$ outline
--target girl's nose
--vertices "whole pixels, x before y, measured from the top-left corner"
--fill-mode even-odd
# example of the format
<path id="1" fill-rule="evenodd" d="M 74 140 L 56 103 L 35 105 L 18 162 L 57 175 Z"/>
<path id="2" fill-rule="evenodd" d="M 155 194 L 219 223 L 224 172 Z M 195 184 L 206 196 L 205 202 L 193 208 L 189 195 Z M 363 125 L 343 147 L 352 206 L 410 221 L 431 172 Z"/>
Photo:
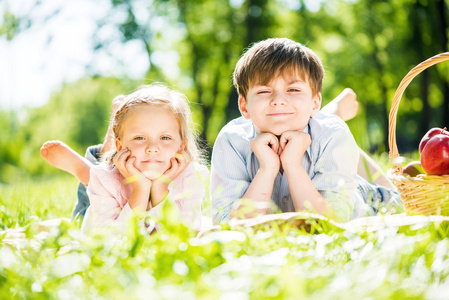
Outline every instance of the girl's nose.
<path id="1" fill-rule="evenodd" d="M 149 153 L 159 153 L 159 148 L 157 144 L 158 143 L 152 142 L 151 141 L 149 142 L 148 143 L 146 147 L 146 152 Z"/>

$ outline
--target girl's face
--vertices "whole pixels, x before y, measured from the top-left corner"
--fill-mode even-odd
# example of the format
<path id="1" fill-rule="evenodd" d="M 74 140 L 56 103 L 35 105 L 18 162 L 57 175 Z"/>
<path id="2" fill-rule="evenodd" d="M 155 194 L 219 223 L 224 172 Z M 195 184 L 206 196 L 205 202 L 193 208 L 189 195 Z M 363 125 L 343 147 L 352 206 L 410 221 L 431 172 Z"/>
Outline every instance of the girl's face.
<path id="1" fill-rule="evenodd" d="M 124 148 L 128 148 L 131 152 L 130 157 L 135 157 L 134 166 L 147 177 L 152 180 L 161 176 L 171 165 L 170 160 L 178 152 L 182 151 L 184 146 L 180 134 L 179 123 L 170 109 L 151 105 L 145 105 L 135 109 L 129 113 L 122 127 L 120 139 L 116 139 L 116 146 L 118 151 Z"/>

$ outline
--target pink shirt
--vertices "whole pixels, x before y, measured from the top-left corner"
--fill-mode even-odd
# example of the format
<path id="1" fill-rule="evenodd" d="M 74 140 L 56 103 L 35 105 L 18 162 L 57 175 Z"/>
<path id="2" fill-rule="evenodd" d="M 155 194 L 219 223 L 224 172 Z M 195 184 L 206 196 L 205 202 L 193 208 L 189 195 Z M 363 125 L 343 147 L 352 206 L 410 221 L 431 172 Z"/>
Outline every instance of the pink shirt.
<path id="1" fill-rule="evenodd" d="M 123 183 L 124 178 L 116 168 L 108 167 L 104 165 L 99 165 L 91 168 L 89 184 L 87 188 L 87 192 L 90 202 L 90 206 L 87 211 L 82 226 L 82 231 L 85 232 L 106 227 L 113 226 L 124 231 L 129 218 L 134 215 L 128 201 L 131 195 L 132 189 L 131 185 Z M 147 216 L 154 218 L 160 217 L 163 205 L 168 201 L 175 203 L 180 213 L 181 218 L 188 224 L 198 230 L 201 226 L 201 207 L 203 199 L 206 195 L 205 190 L 205 185 L 208 181 L 209 171 L 206 167 L 192 161 L 187 168 L 176 178 L 169 184 L 168 188 L 169 192 L 167 198 L 155 207 L 153 207 L 147 212 Z"/>

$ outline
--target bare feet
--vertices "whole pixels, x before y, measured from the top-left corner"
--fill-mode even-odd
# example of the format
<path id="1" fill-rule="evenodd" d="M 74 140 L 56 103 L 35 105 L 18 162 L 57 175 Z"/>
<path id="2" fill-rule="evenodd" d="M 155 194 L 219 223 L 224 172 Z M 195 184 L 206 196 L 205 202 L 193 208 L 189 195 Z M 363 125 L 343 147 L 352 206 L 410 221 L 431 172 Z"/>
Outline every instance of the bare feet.
<path id="1" fill-rule="evenodd" d="M 104 140 L 103 145 L 101 152 L 104 153 L 108 152 L 113 146 L 115 142 L 115 138 L 112 127 L 113 120 L 115 116 L 115 114 L 122 104 L 125 99 L 125 95 L 120 95 L 116 97 L 115 97 L 112 102 L 112 108 L 111 117 L 107 132 Z"/>
<path id="2" fill-rule="evenodd" d="M 353 118 L 357 115 L 358 111 L 359 105 L 357 101 L 357 96 L 353 90 L 349 88 L 346 88 L 333 100 L 324 107 L 323 106 L 322 111 L 327 113 L 334 114 L 338 116 L 345 121 L 347 121 Z"/>
<path id="3" fill-rule="evenodd" d="M 78 178 L 79 181 L 86 185 L 88 184 L 90 176 L 90 169 L 92 165 L 89 161 L 77 153 L 72 149 L 64 143 L 60 141 L 46 141 L 40 149 L 41 156 L 48 162 L 52 165 L 59 169 L 66 171 Z"/>

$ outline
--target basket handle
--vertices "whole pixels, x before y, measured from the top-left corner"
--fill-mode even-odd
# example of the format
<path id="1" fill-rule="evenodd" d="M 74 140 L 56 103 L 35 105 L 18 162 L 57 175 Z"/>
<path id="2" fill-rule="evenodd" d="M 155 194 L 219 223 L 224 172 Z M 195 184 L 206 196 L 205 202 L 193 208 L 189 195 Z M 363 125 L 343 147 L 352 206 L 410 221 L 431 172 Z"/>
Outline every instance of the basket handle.
<path id="1" fill-rule="evenodd" d="M 395 159 L 399 157 L 399 154 L 396 141 L 396 123 L 397 113 L 400 101 L 405 90 L 412 80 L 419 74 L 426 69 L 440 62 L 444 61 L 449 60 L 449 52 L 445 52 L 434 56 L 422 62 L 409 71 L 405 77 L 401 81 L 395 93 L 389 116 L 389 144 L 390 152 L 389 154 L 390 160 L 394 162 Z M 396 162 L 394 167 L 396 172 L 394 173 L 402 173 L 402 166 L 400 162 Z"/>

